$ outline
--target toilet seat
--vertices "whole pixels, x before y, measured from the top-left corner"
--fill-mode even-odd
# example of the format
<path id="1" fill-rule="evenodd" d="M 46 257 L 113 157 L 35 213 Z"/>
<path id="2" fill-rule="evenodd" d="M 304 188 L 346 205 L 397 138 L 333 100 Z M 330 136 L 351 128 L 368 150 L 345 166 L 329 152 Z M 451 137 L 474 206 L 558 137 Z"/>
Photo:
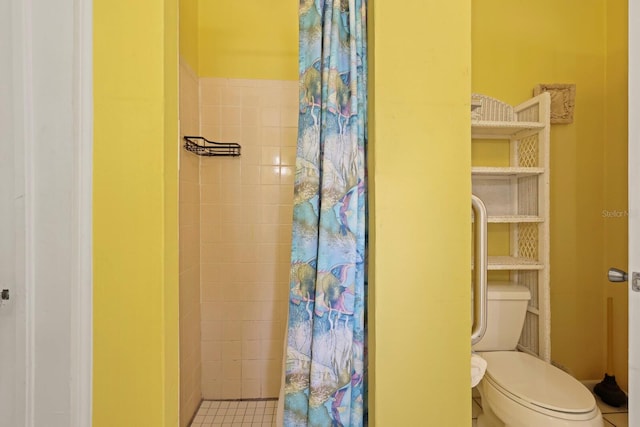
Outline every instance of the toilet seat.
<path id="1" fill-rule="evenodd" d="M 596 403 L 594 398 L 587 388 L 574 378 L 557 368 L 543 361 L 525 353 L 513 351 L 502 351 L 498 352 L 487 352 L 480 354 L 488 363 L 485 379 L 488 383 L 513 400 L 534 411 L 558 418 L 571 420 L 588 419 L 596 408 Z"/>

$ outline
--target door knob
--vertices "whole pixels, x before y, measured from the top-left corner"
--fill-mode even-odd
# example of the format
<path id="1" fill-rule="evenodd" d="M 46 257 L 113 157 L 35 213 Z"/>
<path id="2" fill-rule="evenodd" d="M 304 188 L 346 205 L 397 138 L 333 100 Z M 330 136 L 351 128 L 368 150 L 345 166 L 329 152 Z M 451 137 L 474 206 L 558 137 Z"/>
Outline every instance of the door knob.
<path id="1" fill-rule="evenodd" d="M 625 271 L 615 268 L 610 268 L 608 272 L 608 280 L 611 282 L 626 282 L 628 279 L 628 275 Z M 632 290 L 636 292 L 640 292 L 640 273 L 634 271 L 632 274 L 632 287 L 631 285 Z"/>
<path id="2" fill-rule="evenodd" d="M 628 279 L 628 275 L 625 271 L 615 268 L 610 268 L 608 272 L 608 280 L 611 282 L 626 282 Z"/>

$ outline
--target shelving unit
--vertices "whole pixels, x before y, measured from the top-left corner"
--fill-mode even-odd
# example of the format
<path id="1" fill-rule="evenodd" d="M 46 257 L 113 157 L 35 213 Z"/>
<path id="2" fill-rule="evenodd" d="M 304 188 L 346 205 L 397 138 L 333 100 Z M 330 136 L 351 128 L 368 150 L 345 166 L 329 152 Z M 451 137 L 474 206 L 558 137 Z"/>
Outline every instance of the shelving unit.
<path id="1" fill-rule="evenodd" d="M 506 215 L 502 216 L 488 216 L 488 223 L 535 223 L 544 222 L 544 218 L 539 216 L 527 215 Z"/>
<path id="2" fill-rule="evenodd" d="M 472 167 L 472 192 L 486 203 L 489 224 L 505 224 L 509 229 L 509 253 L 489 254 L 489 271 L 508 272 L 509 278 L 507 284 L 528 286 L 532 296 L 518 348 L 550 362 L 549 223 L 549 152 L 550 118 L 550 97 L 548 93 L 543 93 L 515 107 L 493 98 L 476 94 L 472 95 L 472 118 L 471 122 L 472 146 L 498 140 L 509 144 L 508 166 L 476 165 Z M 488 239 L 492 239 L 491 230 Z"/>
<path id="3" fill-rule="evenodd" d="M 483 176 L 481 175 L 498 177 L 502 176 L 519 178 L 520 177 L 539 175 L 544 174 L 544 168 L 522 167 L 472 167 L 472 172 L 473 176 Z"/>

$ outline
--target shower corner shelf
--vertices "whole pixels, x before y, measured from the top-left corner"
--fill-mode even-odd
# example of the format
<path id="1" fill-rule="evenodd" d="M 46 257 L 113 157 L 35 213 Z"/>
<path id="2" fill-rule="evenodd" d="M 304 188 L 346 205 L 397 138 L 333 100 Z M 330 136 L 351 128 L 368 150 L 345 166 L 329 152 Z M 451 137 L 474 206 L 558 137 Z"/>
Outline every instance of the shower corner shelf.
<path id="1" fill-rule="evenodd" d="M 185 143 L 184 147 L 187 150 L 201 156 L 231 156 L 236 157 L 241 155 L 241 146 L 236 143 L 221 143 L 207 140 L 206 138 L 199 136 L 184 136 Z"/>

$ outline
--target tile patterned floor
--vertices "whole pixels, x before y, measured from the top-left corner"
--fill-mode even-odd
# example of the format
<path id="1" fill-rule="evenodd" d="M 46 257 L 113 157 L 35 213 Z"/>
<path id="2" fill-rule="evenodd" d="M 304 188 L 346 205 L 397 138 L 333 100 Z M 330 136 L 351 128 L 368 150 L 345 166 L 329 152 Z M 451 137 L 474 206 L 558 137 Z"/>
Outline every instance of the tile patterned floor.
<path id="1" fill-rule="evenodd" d="M 257 401 L 203 401 L 190 427 L 277 427 L 275 422 L 276 414 L 277 400 L 261 400 Z M 628 427 L 628 415 L 626 406 L 618 408 L 612 407 L 604 403 L 596 396 L 597 403 L 603 415 L 605 427 Z M 472 427 L 476 426 L 478 415 L 482 413 L 481 401 L 478 391 L 473 388 L 472 399 Z M 588 388 L 592 389 L 596 382 L 584 382 Z"/>
<path id="2" fill-rule="evenodd" d="M 277 400 L 258 400 L 254 401 L 203 401 L 194 418 L 191 427 L 275 427 Z"/>
<path id="3" fill-rule="evenodd" d="M 600 398 L 594 395 L 599 408 L 602 413 L 604 420 L 604 427 L 628 427 L 628 410 L 627 406 L 616 408 L 617 407 L 612 407 L 601 401 Z M 478 415 L 482 413 L 481 401 L 479 394 L 474 387 L 472 394 L 472 427 L 476 427 Z M 592 391 L 593 387 L 598 381 L 589 381 L 583 383 Z"/>
<path id="4" fill-rule="evenodd" d="M 604 427 L 628 427 L 628 408 L 626 405 L 618 408 L 610 406 L 605 403 L 598 397 L 594 395 L 597 403 L 603 415 L 604 421 Z M 599 381 L 585 381 L 584 383 L 592 392 L 594 387 Z"/>

